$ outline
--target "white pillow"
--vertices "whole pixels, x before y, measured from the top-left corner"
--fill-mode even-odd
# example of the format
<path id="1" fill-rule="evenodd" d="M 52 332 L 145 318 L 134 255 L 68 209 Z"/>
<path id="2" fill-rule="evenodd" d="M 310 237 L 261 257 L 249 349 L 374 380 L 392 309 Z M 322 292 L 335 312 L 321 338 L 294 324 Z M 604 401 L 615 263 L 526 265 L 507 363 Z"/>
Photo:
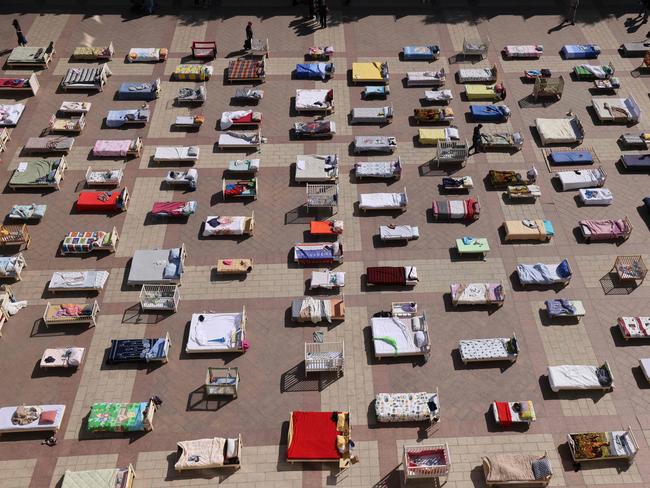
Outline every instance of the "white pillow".
<path id="1" fill-rule="evenodd" d="M 423 347 L 427 345 L 427 338 L 423 331 L 417 331 L 414 335 L 414 339 L 415 345 L 419 348 Z"/>
<path id="2" fill-rule="evenodd" d="M 411 325 L 414 332 L 423 330 L 423 325 L 421 320 L 420 317 L 413 317 L 411 320 Z"/>
<path id="3" fill-rule="evenodd" d="M 228 438 L 226 444 L 226 457 L 227 459 L 231 459 L 237 457 L 238 448 L 237 443 L 238 445 L 238 439 L 234 438 Z"/>

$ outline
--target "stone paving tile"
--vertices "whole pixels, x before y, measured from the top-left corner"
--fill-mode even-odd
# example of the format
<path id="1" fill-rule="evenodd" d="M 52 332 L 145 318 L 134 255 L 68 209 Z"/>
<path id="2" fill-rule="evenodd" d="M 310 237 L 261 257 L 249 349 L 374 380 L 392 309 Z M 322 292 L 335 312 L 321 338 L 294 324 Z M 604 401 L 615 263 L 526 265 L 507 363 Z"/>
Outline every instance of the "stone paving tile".
<path id="1" fill-rule="evenodd" d="M 95 455 L 73 456 L 68 456 L 58 457 L 50 486 L 52 488 L 58 487 L 66 471 L 82 471 L 98 469 L 107 469 L 117 467 L 118 458 L 118 454 L 93 454 Z"/>
<path id="2" fill-rule="evenodd" d="M 589 23 L 582 23 L 578 24 L 580 30 L 586 39 L 599 45 L 602 50 L 617 50 L 621 43 L 616 37 L 606 23 L 598 22 L 600 19 L 594 15 L 588 16 Z"/>
<path id="3" fill-rule="evenodd" d="M 345 35 L 344 26 L 342 22 L 342 15 L 338 12 L 333 12 L 330 16 L 328 28 L 315 30 L 313 39 L 316 46 L 334 46 L 335 56 L 339 53 L 346 51 Z M 335 58 L 337 68 L 338 68 L 339 58 Z"/>
<path id="4" fill-rule="evenodd" d="M 333 79 L 327 83 L 327 89 L 334 89 L 334 94 L 335 112 L 327 116 L 327 120 L 333 120 L 336 124 L 336 134 L 342 136 L 350 136 L 352 133 L 352 128 L 348 123 L 348 118 L 352 108 L 350 102 L 349 96 L 347 96 L 348 87 L 346 79 Z M 380 106 L 382 102 L 374 102 L 376 106 Z M 318 84 L 315 88 L 319 88 L 323 85 Z M 337 68 L 339 65 L 339 60 L 337 59 Z M 361 104 L 357 104 L 359 107 Z"/>
<path id="5" fill-rule="evenodd" d="M 338 467 L 334 467 L 327 471 L 323 471 L 322 486 L 334 486 L 346 488 L 362 488 L 374 486 L 380 486 L 379 453 L 378 441 L 357 441 L 355 444 L 355 453 L 361 462 L 340 473 Z"/>
<path id="6" fill-rule="evenodd" d="M 0 486 L 7 488 L 28 488 L 30 484 L 37 459 L 18 459 L 20 460 L 0 461 Z"/>
<path id="7" fill-rule="evenodd" d="M 201 41 L 205 39 L 208 24 L 199 16 L 195 16 L 194 12 L 190 11 L 183 13 L 176 23 L 173 36 L 170 45 L 170 52 L 174 53 L 183 52 L 189 52 L 193 41 Z"/>
<path id="8" fill-rule="evenodd" d="M 401 61 L 399 57 L 392 56 L 388 57 L 383 57 L 379 58 L 375 57 L 361 57 L 353 62 L 376 62 L 374 61 L 388 62 L 389 74 L 391 75 L 390 84 L 401 83 L 401 79 L 395 77 L 392 75 L 406 75 L 407 72 L 418 71 L 438 70 L 444 68 L 447 73 L 447 82 L 450 83 L 453 77 L 453 72 L 451 72 L 447 56 L 442 56 L 432 64 L 424 64 L 420 61 Z M 425 87 L 419 87 L 424 89 Z M 426 87 L 428 90 L 430 87 Z"/>
<path id="9" fill-rule="evenodd" d="M 154 71 L 154 65 L 145 63 L 127 63 L 118 58 L 106 64 L 114 76 L 152 76 Z M 80 63 L 70 62 L 68 58 L 63 59 L 59 59 L 54 68 L 53 74 L 57 76 L 64 76 L 70 68 L 81 68 L 88 67 L 88 63 Z M 75 92 L 70 92 L 68 96 L 73 97 Z"/>
<path id="10" fill-rule="evenodd" d="M 545 219 L 544 211 L 541 202 L 540 198 L 532 200 L 515 200 L 511 199 L 507 196 L 507 192 L 503 192 L 499 199 L 505 220 L 541 219 Z M 513 169 L 521 174 L 525 174 L 526 169 Z"/>
<path id="11" fill-rule="evenodd" d="M 457 52 L 462 52 L 464 39 L 473 40 L 481 39 L 481 36 L 476 26 L 468 22 L 459 22 L 455 24 L 448 24 L 447 29 L 452 42 L 453 49 Z"/>
<path id="12" fill-rule="evenodd" d="M 612 463 L 608 466 L 597 463 L 592 464 L 586 463 L 581 467 L 581 471 L 584 481 L 587 486 L 602 485 L 613 486 L 623 484 L 638 483 L 642 483 L 643 479 L 639 471 L 637 464 L 631 464 L 624 470 Z"/>
<path id="13" fill-rule="evenodd" d="M 175 99 L 178 93 L 179 84 L 172 82 L 162 81 L 160 87 L 160 95 L 156 102 L 155 116 L 152 117 L 148 125 L 148 136 L 152 138 L 186 138 L 186 132 L 180 131 L 173 131 L 172 128 L 177 116 L 186 115 L 190 115 L 190 111 L 189 106 L 175 107 Z"/>
<path id="14" fill-rule="evenodd" d="M 70 18 L 70 15 L 63 14 L 40 16 L 36 17 L 26 34 L 30 46 L 41 46 L 46 47 L 52 41 L 54 41 L 56 50 L 58 44 L 57 42 L 63 33 L 64 29 Z M 62 53 L 57 49 L 55 56 L 59 56 L 64 57 L 66 53 Z"/>

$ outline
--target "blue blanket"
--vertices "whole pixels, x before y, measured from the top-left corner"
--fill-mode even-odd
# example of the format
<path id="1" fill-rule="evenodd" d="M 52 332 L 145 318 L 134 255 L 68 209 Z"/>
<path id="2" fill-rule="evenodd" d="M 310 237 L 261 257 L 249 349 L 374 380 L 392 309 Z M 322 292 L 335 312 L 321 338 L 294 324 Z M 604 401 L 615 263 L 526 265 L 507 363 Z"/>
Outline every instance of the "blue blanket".
<path id="1" fill-rule="evenodd" d="M 549 161 L 553 164 L 561 165 L 586 164 L 593 164 L 593 156 L 590 151 L 552 151 L 549 156 Z"/>
<path id="2" fill-rule="evenodd" d="M 403 56 L 404 60 L 435 60 L 439 52 L 439 47 L 436 45 L 430 45 L 428 46 L 407 46 L 403 48 Z"/>
<path id="3" fill-rule="evenodd" d="M 540 263 L 531 265 L 523 264 L 517 265 L 517 271 L 521 284 L 552 284 L 556 282 L 558 276 L 546 264 Z"/>
<path id="4" fill-rule="evenodd" d="M 121 84 L 118 91 L 118 98 L 121 100 L 135 100 L 150 101 L 158 98 L 158 84 L 155 82 L 151 83 L 133 82 L 127 82 Z"/>
<path id="5" fill-rule="evenodd" d="M 496 121 L 505 120 L 509 115 L 510 111 L 506 106 L 500 105 L 470 105 L 470 112 L 474 120 L 481 121 Z"/>
<path id="6" fill-rule="evenodd" d="M 326 247 L 324 248 L 315 248 L 305 249 L 301 248 L 297 249 L 296 257 L 300 260 L 314 260 L 333 259 L 333 253 L 332 248 Z"/>
<path id="7" fill-rule="evenodd" d="M 553 300 L 548 300 L 545 302 L 548 313 L 550 317 L 569 316 L 576 314 L 576 309 L 571 303 L 571 302 L 565 299 L 557 299 Z"/>
<path id="8" fill-rule="evenodd" d="M 303 63 L 296 65 L 295 76 L 298 79 L 318 79 L 325 80 L 328 75 L 333 72 L 333 63 Z"/>
<path id="9" fill-rule="evenodd" d="M 600 53 L 600 49 L 596 45 L 590 44 L 584 45 L 564 45 L 561 50 L 561 53 L 564 59 L 593 59 L 597 58 Z"/>

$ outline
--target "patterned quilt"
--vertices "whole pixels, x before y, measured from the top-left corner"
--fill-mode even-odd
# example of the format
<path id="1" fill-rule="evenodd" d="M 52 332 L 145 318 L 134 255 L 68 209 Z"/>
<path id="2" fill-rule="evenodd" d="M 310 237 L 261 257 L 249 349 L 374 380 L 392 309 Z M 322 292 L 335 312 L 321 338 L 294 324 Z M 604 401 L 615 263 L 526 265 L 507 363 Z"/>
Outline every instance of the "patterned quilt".
<path id="1" fill-rule="evenodd" d="M 399 422 L 422 421 L 431 421 L 431 415 L 436 414 L 439 408 L 435 394 L 424 392 L 419 392 L 415 393 L 381 393 L 376 396 L 375 407 L 377 418 L 379 422 Z"/>
<path id="2" fill-rule="evenodd" d="M 229 62 L 228 71 L 228 79 L 252 79 L 263 78 L 265 74 L 263 61 L 247 60 L 234 60 Z"/>
<path id="3" fill-rule="evenodd" d="M 92 432 L 104 431 L 107 432 L 121 432 L 144 431 L 144 413 L 148 404 L 146 401 L 139 403 L 97 403 L 92 405 L 88 419 L 88 430 Z"/>
<path id="4" fill-rule="evenodd" d="M 90 252 L 94 249 L 102 246 L 104 240 L 109 234 L 103 231 L 99 231 L 95 232 L 69 232 L 63 240 L 62 249 L 64 253 L 86 253 Z"/>

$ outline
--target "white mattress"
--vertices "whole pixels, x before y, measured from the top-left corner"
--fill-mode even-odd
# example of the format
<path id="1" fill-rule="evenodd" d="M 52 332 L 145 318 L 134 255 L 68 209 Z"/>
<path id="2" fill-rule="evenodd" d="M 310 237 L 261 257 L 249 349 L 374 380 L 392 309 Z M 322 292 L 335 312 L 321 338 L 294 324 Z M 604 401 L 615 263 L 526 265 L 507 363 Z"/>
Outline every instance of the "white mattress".
<path id="1" fill-rule="evenodd" d="M 420 352 L 420 348 L 416 347 L 414 340 L 414 333 L 411 327 L 410 319 L 400 319 L 393 317 L 373 317 L 371 320 L 371 327 L 375 353 L 376 356 L 393 356 L 401 354 Z M 391 337 L 397 342 L 397 353 L 393 346 L 381 340 L 374 340 L 380 337 Z"/>
<path id="2" fill-rule="evenodd" d="M 565 118 L 559 119 L 535 118 L 536 127 L 543 144 L 566 143 L 572 143 L 577 141 L 578 137 L 573 127 L 572 122 L 573 119 L 567 119 Z"/>
<path id="3" fill-rule="evenodd" d="M 438 71 L 426 71 L 422 72 L 407 72 L 407 85 L 418 85 L 422 86 L 429 85 L 442 85 L 445 80 L 445 73 Z"/>
<path id="4" fill-rule="evenodd" d="M 392 228 L 385 225 L 379 226 L 380 234 L 380 238 L 383 240 L 396 240 L 413 239 L 419 236 L 419 229 L 417 226 L 403 225 L 397 225 Z"/>
<path id="5" fill-rule="evenodd" d="M 335 272 L 328 270 L 323 271 L 313 271 L 311 277 L 310 284 L 310 288 L 324 288 L 329 289 L 337 287 L 343 287 L 345 284 L 345 272 Z"/>
<path id="6" fill-rule="evenodd" d="M 603 388 L 600 384 L 595 373 L 597 366 L 589 365 L 561 365 L 557 366 L 549 366 L 548 369 L 549 382 L 552 390 L 555 392 L 562 390 L 576 390 L 599 389 Z"/>
<path id="7" fill-rule="evenodd" d="M 326 99 L 329 90 L 325 89 L 298 89 L 296 92 L 295 103 L 297 109 L 307 109 L 322 110 L 329 107 L 330 103 Z"/>
<path id="8" fill-rule="evenodd" d="M 628 99 L 622 98 L 592 98 L 592 105 L 600 121 L 618 121 L 620 120 L 626 122 L 635 118 L 634 114 L 630 111 L 631 103 Z M 606 105 L 611 108 L 609 110 Z"/>
<path id="9" fill-rule="evenodd" d="M 131 48 L 127 57 L 129 62 L 147 62 L 156 61 L 160 60 L 160 48 Z M 130 58 L 132 54 L 136 54 L 138 56 L 134 59 Z"/>
<path id="10" fill-rule="evenodd" d="M 54 424 L 44 425 L 39 425 L 38 420 L 29 424 L 23 425 L 16 425 L 12 424 L 11 419 L 17 407 L 16 406 L 4 407 L 0 408 L 0 432 L 23 431 L 52 431 L 57 430 L 61 425 L 65 410 L 65 405 L 36 405 L 43 411 L 56 410 L 57 412 Z"/>
<path id="11" fill-rule="evenodd" d="M 338 168 L 336 155 L 298 155 L 296 158 L 296 163 L 295 180 L 299 182 L 308 182 L 331 181 L 335 179 L 338 175 Z"/>
<path id="12" fill-rule="evenodd" d="M 452 100 L 453 96 L 452 91 L 447 89 L 442 90 L 425 90 L 425 97 L 427 100 L 442 101 Z"/>
<path id="13" fill-rule="evenodd" d="M 83 271 L 56 271 L 53 273 L 49 283 L 48 288 L 53 289 L 68 289 L 72 290 L 82 288 L 102 289 L 109 276 L 109 271 L 103 271 L 85 270 Z"/>
<path id="14" fill-rule="evenodd" d="M 260 144 L 260 141 L 258 137 L 257 133 L 251 135 L 239 133 L 228 132 L 226 133 L 221 133 L 219 136 L 218 146 L 226 146 L 231 145 L 238 146 L 247 145 L 256 146 Z"/>
<path id="15" fill-rule="evenodd" d="M 239 348 L 241 341 L 241 327 L 242 313 L 206 313 L 192 315 L 186 348 L 186 352 L 190 353 L 195 352 L 224 351 Z M 224 338 L 224 342 L 210 342 L 210 339 L 219 339 Z M 199 321 L 200 314 L 204 317 L 204 321 Z"/>
<path id="16" fill-rule="evenodd" d="M 361 122 L 365 121 L 372 122 L 376 122 L 385 121 L 392 115 L 392 111 L 391 107 L 362 107 L 360 108 L 353 108 L 351 112 L 351 116 L 354 121 Z"/>
<path id="17" fill-rule="evenodd" d="M 492 79 L 494 75 L 491 68 L 465 68 L 459 70 L 459 79 L 469 79 L 484 80 L 488 81 Z"/>
<path id="18" fill-rule="evenodd" d="M 194 161 L 198 160 L 200 147 L 190 146 L 185 147 L 181 146 L 160 146 L 155 148 L 154 159 L 156 161 Z M 196 156 L 189 156 L 189 150 L 193 147 L 196 152 Z"/>
<path id="19" fill-rule="evenodd" d="M 461 357 L 463 361 L 474 361 L 504 359 L 510 359 L 511 357 L 506 348 L 509 338 L 487 338 L 485 339 L 479 339 L 461 340 L 459 343 L 459 349 Z"/>
<path id="20" fill-rule="evenodd" d="M 25 104 L 12 104 L 10 105 L 0 105 L 0 127 L 8 126 L 12 126 L 16 125 L 22 114 L 25 108 Z"/>
<path id="21" fill-rule="evenodd" d="M 556 173 L 556 175 L 559 179 L 562 185 L 563 191 L 584 188 L 588 188 L 594 186 L 601 186 L 604 182 L 604 177 L 600 170 L 596 169 L 580 169 L 582 170 L 568 171 L 561 171 Z"/>
<path id="22" fill-rule="evenodd" d="M 202 234 L 205 237 L 217 235 L 243 235 L 245 230 L 247 216 L 230 216 L 226 217 L 222 216 L 209 216 L 205 218 Z M 221 220 L 220 221 L 219 225 L 215 226 L 210 225 L 209 221 L 216 218 Z"/>
<path id="23" fill-rule="evenodd" d="M 581 202 L 585 205 L 608 205 L 613 203 L 613 194 L 609 189 L 605 188 L 590 188 L 586 189 L 579 189 Z"/>
<path id="24" fill-rule="evenodd" d="M 364 194 L 360 194 L 359 201 L 359 206 L 363 209 L 395 209 L 402 208 L 406 204 L 405 199 L 405 195 L 401 193 L 366 193 Z"/>
<path id="25" fill-rule="evenodd" d="M 392 178 L 396 173 L 398 166 L 397 161 L 370 161 L 366 162 L 357 162 L 354 167 L 356 176 L 359 177 Z"/>

